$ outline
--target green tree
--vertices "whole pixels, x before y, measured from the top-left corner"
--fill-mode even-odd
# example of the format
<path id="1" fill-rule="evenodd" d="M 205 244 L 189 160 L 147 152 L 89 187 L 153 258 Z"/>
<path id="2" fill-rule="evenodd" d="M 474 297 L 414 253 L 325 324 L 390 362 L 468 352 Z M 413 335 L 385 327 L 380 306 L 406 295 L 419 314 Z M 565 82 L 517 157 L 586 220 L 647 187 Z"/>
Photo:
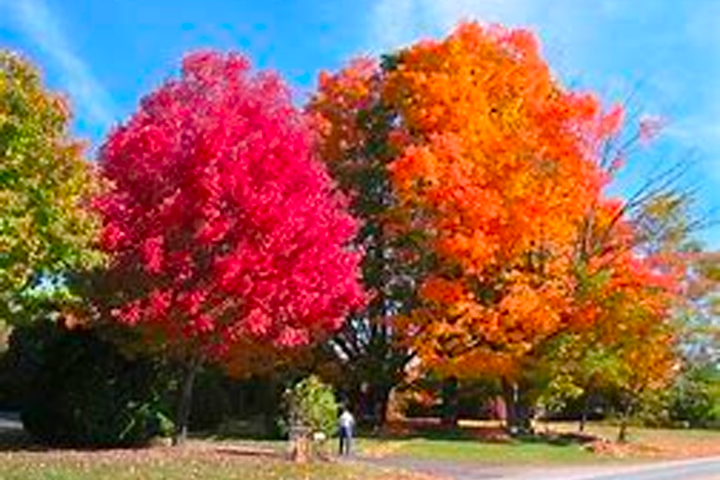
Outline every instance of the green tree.
<path id="1" fill-rule="evenodd" d="M 96 220 L 85 206 L 85 200 L 99 188 L 93 168 L 83 157 L 84 145 L 70 135 L 69 126 L 71 117 L 69 107 L 62 96 L 45 89 L 38 69 L 15 53 L 0 50 L 0 322 L 17 323 L 23 318 L 32 318 L 32 310 L 66 291 L 62 286 L 63 273 L 73 269 L 80 269 L 99 262 L 99 254 L 92 248 L 97 226 Z"/>

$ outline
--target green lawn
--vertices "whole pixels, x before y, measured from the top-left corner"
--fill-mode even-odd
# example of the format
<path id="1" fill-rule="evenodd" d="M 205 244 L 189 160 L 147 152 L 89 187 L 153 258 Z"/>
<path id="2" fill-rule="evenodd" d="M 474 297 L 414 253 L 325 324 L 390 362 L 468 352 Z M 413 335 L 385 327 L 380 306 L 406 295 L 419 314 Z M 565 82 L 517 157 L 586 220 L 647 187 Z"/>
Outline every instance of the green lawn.
<path id="1" fill-rule="evenodd" d="M 605 460 L 584 449 L 580 445 L 572 443 L 564 444 L 554 444 L 543 441 L 526 441 L 488 442 L 475 437 L 463 430 L 452 432 L 424 432 L 415 436 L 382 438 L 362 437 L 356 441 L 355 450 L 360 456 L 376 457 L 396 456 L 456 461 L 475 461 L 490 464 L 571 464 L 585 463 Z M 287 447 L 285 442 L 271 441 L 245 441 L 243 443 L 277 451 Z M 336 439 L 332 439 L 326 446 L 326 452 L 334 453 L 336 446 Z M 216 442 L 223 442 L 223 439 L 215 439 Z"/>
<path id="2" fill-rule="evenodd" d="M 360 451 L 371 456 L 411 457 L 424 459 L 475 462 L 493 465 L 572 465 L 592 463 L 638 461 L 650 459 L 720 455 L 720 431 L 700 430 L 675 430 L 632 427 L 629 431 L 629 445 L 608 444 L 602 454 L 594 453 L 576 442 L 544 439 L 512 440 L 506 438 L 493 441 L 483 437 L 483 428 L 489 431 L 496 425 L 477 422 L 471 427 L 450 432 L 430 431 L 393 438 L 369 438 L 359 440 Z M 614 441 L 617 434 L 617 426 L 605 424 L 589 424 L 585 432 Z M 559 433 L 575 433 L 578 425 L 567 423 L 541 424 L 537 430 Z"/>
<path id="3" fill-rule="evenodd" d="M 574 464 L 579 464 L 603 461 L 605 459 L 599 457 L 575 444 L 557 445 L 539 442 L 526 442 L 490 443 L 479 440 L 413 438 L 398 440 L 381 440 L 373 439 L 361 440 L 359 447 L 361 451 L 368 455 L 410 457 L 424 459 L 430 459 L 454 461 L 469 461 L 495 465 Z"/>

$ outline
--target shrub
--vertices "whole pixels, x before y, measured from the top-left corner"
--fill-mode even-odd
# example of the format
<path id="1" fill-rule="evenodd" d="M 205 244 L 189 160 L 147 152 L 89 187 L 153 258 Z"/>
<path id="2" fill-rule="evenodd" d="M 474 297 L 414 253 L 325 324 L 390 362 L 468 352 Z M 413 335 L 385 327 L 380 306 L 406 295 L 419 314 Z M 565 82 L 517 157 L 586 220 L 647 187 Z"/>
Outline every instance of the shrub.
<path id="1" fill-rule="evenodd" d="M 313 432 L 322 432 L 328 437 L 335 434 L 338 410 L 338 405 L 332 387 L 324 383 L 316 375 L 311 375 L 295 384 L 292 388 L 286 391 L 284 396 L 285 416 L 284 427 L 286 431 L 292 426 L 300 426 L 308 428 Z"/>
<path id="2" fill-rule="evenodd" d="M 23 394 L 22 421 L 27 431 L 37 440 L 48 444 L 87 447 L 131 446 L 144 443 L 154 436 L 168 433 L 173 428 L 160 398 L 165 384 L 164 368 L 156 362 L 140 359 L 131 360 L 123 356 L 113 344 L 101 338 L 92 330 L 68 330 L 47 321 L 40 325 L 18 328 L 14 345 L 19 351 L 18 358 L 31 376 Z"/>
<path id="3" fill-rule="evenodd" d="M 691 371 L 677 381 L 669 393 L 669 416 L 672 421 L 681 423 L 693 427 L 705 427 L 717 420 L 716 404 L 719 399 L 715 395 L 715 381 L 701 371 Z"/>

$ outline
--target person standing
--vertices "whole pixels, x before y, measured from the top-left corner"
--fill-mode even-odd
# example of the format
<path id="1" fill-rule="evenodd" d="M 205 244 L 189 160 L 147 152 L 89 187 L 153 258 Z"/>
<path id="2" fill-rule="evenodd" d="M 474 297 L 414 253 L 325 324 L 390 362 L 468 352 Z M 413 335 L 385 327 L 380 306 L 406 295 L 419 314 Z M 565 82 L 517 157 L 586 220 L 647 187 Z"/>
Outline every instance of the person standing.
<path id="1" fill-rule="evenodd" d="M 355 421 L 354 417 L 347 408 L 344 408 L 338 420 L 339 428 L 339 454 L 349 456 L 351 451 L 351 446 Z"/>

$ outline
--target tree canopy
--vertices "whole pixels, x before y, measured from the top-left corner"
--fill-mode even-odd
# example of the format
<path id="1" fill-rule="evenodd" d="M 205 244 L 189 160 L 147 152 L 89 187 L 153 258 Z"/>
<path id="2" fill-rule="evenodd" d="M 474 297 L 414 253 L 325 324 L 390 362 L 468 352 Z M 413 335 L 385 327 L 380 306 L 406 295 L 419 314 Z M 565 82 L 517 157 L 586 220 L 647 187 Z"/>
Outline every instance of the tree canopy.
<path id="1" fill-rule="evenodd" d="M 32 300 L 37 288 L 44 288 L 46 294 L 51 293 L 66 271 L 93 266 L 101 259 L 94 247 L 98 221 L 86 206 L 99 187 L 94 167 L 83 157 L 85 145 L 70 134 L 71 113 L 68 103 L 62 95 L 47 90 L 37 69 L 17 54 L 9 51 L 0 51 L 0 320 L 13 323 L 23 318 L 22 311 Z"/>
<path id="2" fill-rule="evenodd" d="M 309 343 L 316 335 L 339 329 L 347 312 L 361 304 L 364 296 L 356 277 L 360 254 L 348 247 L 357 225 L 343 209 L 344 201 L 334 190 L 327 173 L 311 154 L 311 132 L 291 103 L 288 92 L 276 76 L 269 73 L 252 74 L 248 61 L 239 55 L 198 52 L 184 58 L 181 78 L 170 80 L 143 100 L 137 113 L 112 133 L 101 150 L 100 168 L 113 187 L 97 201 L 104 220 L 102 245 L 112 258 L 111 269 L 118 274 L 120 300 L 113 314 L 120 322 L 158 333 L 174 354 L 209 359 L 226 356 L 244 338 L 262 339 L 283 348 Z"/>

